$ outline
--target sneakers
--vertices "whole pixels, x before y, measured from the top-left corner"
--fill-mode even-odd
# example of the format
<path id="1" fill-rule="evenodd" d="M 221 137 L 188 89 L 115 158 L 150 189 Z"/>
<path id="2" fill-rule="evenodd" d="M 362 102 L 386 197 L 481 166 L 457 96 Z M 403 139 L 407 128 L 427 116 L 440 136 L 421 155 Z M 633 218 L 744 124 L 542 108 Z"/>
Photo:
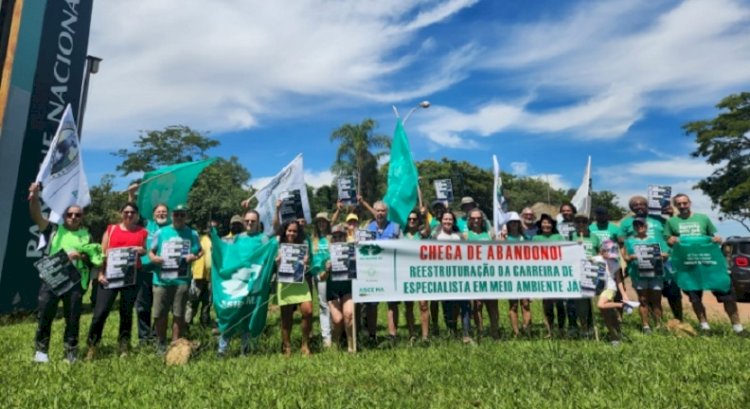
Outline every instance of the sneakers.
<path id="1" fill-rule="evenodd" d="M 40 351 L 36 351 L 34 357 L 33 362 L 38 363 L 48 363 L 49 361 L 49 357 L 47 353 L 45 352 Z"/>
<path id="2" fill-rule="evenodd" d="M 159 356 L 165 356 L 167 352 L 167 344 L 165 343 L 158 343 L 156 350 L 156 355 Z"/>
<path id="3" fill-rule="evenodd" d="M 625 314 L 632 314 L 632 313 L 634 309 L 639 307 L 640 303 L 636 301 L 625 301 L 623 306 L 623 310 Z"/>
<path id="4" fill-rule="evenodd" d="M 129 342 L 125 341 L 123 341 L 119 343 L 118 348 L 118 353 L 120 358 L 123 358 L 128 356 L 130 350 L 130 346 Z"/>
<path id="5" fill-rule="evenodd" d="M 70 350 L 66 352 L 65 357 L 65 361 L 71 364 L 76 362 L 77 360 L 77 351 L 73 350 Z"/>
<path id="6" fill-rule="evenodd" d="M 642 333 L 645 335 L 651 335 L 652 333 L 652 329 L 649 327 L 643 327 L 642 329 Z"/>
<path id="7" fill-rule="evenodd" d="M 614 340 L 610 342 L 611 346 L 614 347 L 619 347 L 621 345 L 621 341 L 617 340 Z"/>

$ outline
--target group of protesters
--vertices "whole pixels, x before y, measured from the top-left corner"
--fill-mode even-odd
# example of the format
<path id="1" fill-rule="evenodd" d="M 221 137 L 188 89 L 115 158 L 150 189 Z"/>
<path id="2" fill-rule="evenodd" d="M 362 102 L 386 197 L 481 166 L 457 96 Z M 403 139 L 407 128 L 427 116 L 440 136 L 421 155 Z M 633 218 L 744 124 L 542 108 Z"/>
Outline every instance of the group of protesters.
<path id="1" fill-rule="evenodd" d="M 308 227 L 304 218 L 280 221 L 278 201 L 270 236 L 263 231 L 260 214 L 253 209 L 231 218 L 228 233 L 221 238 L 229 243 L 242 242 L 251 249 L 258 248 L 276 236 L 279 243 L 307 244 L 309 251 L 304 259 L 305 279 L 302 283 L 274 283 L 270 293 L 280 312 L 282 354 L 292 354 L 292 332 L 295 312 L 301 313 L 301 354 L 311 355 L 310 341 L 313 325 L 313 302 L 318 303 L 320 331 L 324 347 L 342 347 L 353 353 L 357 330 L 369 344 L 378 344 L 378 303 L 353 303 L 351 281 L 331 281 L 330 243 L 357 242 L 359 230 L 368 231 L 374 240 L 505 241 L 509 242 L 568 241 L 581 243 L 588 257 L 606 266 L 598 285 L 596 302 L 613 344 L 620 343 L 622 314 L 638 309 L 644 335 L 663 325 L 662 297 L 666 298 L 675 319 L 683 321 L 682 293 L 670 271 L 670 248 L 687 236 L 710 236 L 715 243 L 722 243 L 710 218 L 692 211 L 689 196 L 680 193 L 671 199 L 677 214 L 671 215 L 670 205 L 661 216 L 649 214 L 646 197 L 633 196 L 628 203 L 632 214 L 614 225 L 605 208 L 595 208 L 593 221 L 568 202 L 560 206 L 558 219 L 549 214 L 536 214 L 532 208 L 507 212 L 504 225 L 498 232 L 472 197 L 462 197 L 456 213 L 447 202 L 437 200 L 411 211 L 403 227 L 388 219 L 388 206 L 382 200 L 371 204 L 358 196 L 356 206 L 346 206 L 339 202 L 333 214 L 319 212 Z M 213 329 L 211 314 L 211 234 L 200 235 L 188 225 L 189 211 L 185 203 L 170 207 L 160 203 L 152 209 L 138 209 L 133 196 L 137 186 L 131 186 L 129 199 L 119 210 L 119 221 L 107 227 L 100 245 L 94 244 L 85 226 L 83 208 L 75 205 L 67 207 L 60 223 L 53 223 L 42 214 L 38 183 L 30 186 L 30 215 L 47 241 L 46 255 L 64 251 L 81 275 L 81 283 L 60 295 L 43 281 L 39 292 L 38 327 L 35 338 L 35 362 L 48 362 L 51 328 L 59 302 L 63 301 L 65 324 L 64 343 L 65 359 L 72 362 L 78 359 L 78 339 L 83 295 L 92 285 L 93 315 L 87 338 L 86 360 L 96 358 L 107 318 L 119 293 L 118 355 L 125 356 L 130 352 L 134 308 L 139 342 L 155 346 L 158 355 L 166 353 L 169 315 L 172 314 L 171 341 L 188 336 L 188 328 L 197 316 L 198 324 Z M 477 343 L 486 332 L 493 339 L 501 338 L 499 301 L 479 300 L 404 302 L 409 340 L 427 342 L 441 332 L 440 311 L 442 307 L 443 330 L 469 344 Z M 591 298 L 542 299 L 545 337 L 590 337 L 595 327 Z M 105 272 L 108 251 L 127 246 L 137 254 L 137 277 L 134 284 L 110 289 Z M 506 304 L 512 337 L 531 337 L 532 320 L 531 299 L 512 299 Z M 634 245 L 658 244 L 664 261 L 665 275 L 641 277 Z M 723 305 L 735 331 L 740 336 L 748 335 L 740 323 L 735 296 L 731 289 L 726 292 L 712 291 Z M 383 342 L 397 342 L 400 302 L 387 302 L 387 335 Z M 700 331 L 710 332 L 701 291 L 685 291 L 698 319 Z M 168 263 L 163 252 L 166 242 L 185 249 L 179 267 Z M 226 355 L 231 338 L 218 332 L 218 355 Z M 628 299 L 626 276 L 637 294 L 637 300 Z M 177 268 L 189 268 L 193 276 L 172 274 Z M 247 353 L 251 339 L 244 333 L 241 348 Z M 145 210 L 152 212 L 145 224 L 140 220 Z M 415 302 L 419 310 L 418 324 L 413 313 Z M 221 228 L 216 220 L 208 228 Z M 485 308 L 489 322 L 485 324 Z"/>

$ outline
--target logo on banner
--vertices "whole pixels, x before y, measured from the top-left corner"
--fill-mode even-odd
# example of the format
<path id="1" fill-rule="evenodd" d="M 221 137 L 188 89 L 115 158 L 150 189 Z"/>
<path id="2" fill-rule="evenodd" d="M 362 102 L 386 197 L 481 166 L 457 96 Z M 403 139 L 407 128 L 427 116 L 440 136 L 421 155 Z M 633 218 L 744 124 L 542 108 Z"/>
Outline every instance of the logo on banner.
<path id="1" fill-rule="evenodd" d="M 51 172 L 50 177 L 55 178 L 60 177 L 68 173 L 72 170 L 76 169 L 76 164 L 79 154 L 79 148 L 74 125 L 73 123 L 62 129 L 60 136 L 59 143 L 55 146 L 55 150 L 53 154 Z"/>
<path id="2" fill-rule="evenodd" d="M 367 245 L 363 245 L 359 247 L 359 251 L 360 255 L 365 256 L 376 256 L 382 252 L 384 250 L 379 245 L 369 244 Z"/>

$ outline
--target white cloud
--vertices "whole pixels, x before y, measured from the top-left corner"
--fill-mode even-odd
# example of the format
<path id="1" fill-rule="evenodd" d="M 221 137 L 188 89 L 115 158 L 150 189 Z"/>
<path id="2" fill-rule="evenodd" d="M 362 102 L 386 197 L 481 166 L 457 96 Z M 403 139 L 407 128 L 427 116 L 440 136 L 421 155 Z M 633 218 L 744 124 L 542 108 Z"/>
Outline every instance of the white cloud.
<path id="1" fill-rule="evenodd" d="M 440 136 L 470 132 L 480 136 L 488 136 L 508 130 L 519 130 L 531 133 L 563 133 L 581 139 L 613 139 L 621 136 L 650 109 L 681 109 L 706 105 L 750 83 L 750 5 L 738 0 L 686 0 L 666 9 L 662 3 L 639 0 L 622 0 L 594 3 L 584 2 L 568 15 L 519 25 L 490 38 L 485 50 L 482 68 L 517 87 L 534 93 L 536 97 L 521 101 L 494 101 L 480 105 L 472 112 L 462 112 L 444 107 L 419 129 L 437 144 L 444 140 L 450 148 L 456 142 Z M 561 94 L 573 101 L 542 109 L 530 106 L 530 102 L 545 101 L 539 95 L 554 97 Z"/>
<path id="2" fill-rule="evenodd" d="M 140 129 L 158 129 L 170 124 L 187 123 L 196 128 L 220 131 L 253 127 L 273 116 L 294 115 L 291 100 L 297 97 L 326 97 L 326 104 L 363 99 L 393 101 L 443 89 L 465 78 L 463 72 L 479 51 L 470 44 L 443 55 L 430 54 L 430 43 L 416 37 L 416 31 L 447 19 L 462 9 L 472 6 L 477 0 L 430 1 L 426 0 L 355 2 L 312 0 L 279 3 L 254 0 L 229 0 L 207 3 L 195 0 L 171 0 L 149 1 L 122 0 L 97 3 L 92 20 L 90 52 L 104 58 L 100 72 L 93 77 L 86 121 L 89 147 L 111 147 L 125 144 Z M 417 63 L 417 58 L 429 58 L 432 73 L 406 85 L 394 82 L 392 76 Z M 402 51 L 409 46 L 415 49 L 413 55 Z"/>
<path id="3" fill-rule="evenodd" d="M 538 174 L 536 175 L 530 175 L 529 177 L 543 181 L 548 183 L 554 189 L 561 189 L 565 190 L 570 189 L 570 184 L 566 181 L 562 175 L 558 174 Z"/>

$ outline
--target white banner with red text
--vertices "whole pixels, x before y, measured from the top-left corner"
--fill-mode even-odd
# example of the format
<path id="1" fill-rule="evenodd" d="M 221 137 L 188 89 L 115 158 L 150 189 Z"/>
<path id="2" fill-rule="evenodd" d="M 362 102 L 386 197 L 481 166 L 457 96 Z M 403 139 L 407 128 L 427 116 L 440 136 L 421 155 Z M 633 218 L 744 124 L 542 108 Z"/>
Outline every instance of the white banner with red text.
<path id="1" fill-rule="evenodd" d="M 519 243 L 497 242 L 455 242 L 400 240 L 361 241 L 357 250 L 357 278 L 353 280 L 352 291 L 354 302 L 441 300 L 577 298 L 582 297 L 581 279 L 588 262 L 583 247 L 576 242 L 531 242 Z"/>

